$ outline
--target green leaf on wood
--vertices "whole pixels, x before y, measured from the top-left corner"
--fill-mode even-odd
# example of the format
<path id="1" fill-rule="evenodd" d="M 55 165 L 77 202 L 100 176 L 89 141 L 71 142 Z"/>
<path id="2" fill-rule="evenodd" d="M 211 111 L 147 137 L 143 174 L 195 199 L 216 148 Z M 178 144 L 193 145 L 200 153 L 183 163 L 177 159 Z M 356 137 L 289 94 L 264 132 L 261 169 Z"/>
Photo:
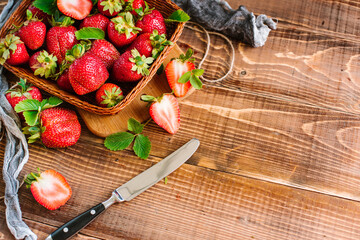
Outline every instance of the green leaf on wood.
<path id="1" fill-rule="evenodd" d="M 178 10 L 174 12 L 170 15 L 168 19 L 165 19 L 166 22 L 186 22 L 190 20 L 190 16 L 187 14 L 182 10 Z"/>
<path id="2" fill-rule="evenodd" d="M 134 144 L 133 149 L 136 155 L 142 159 L 147 159 L 149 155 L 151 148 L 151 143 L 148 137 L 141 134 L 139 134 L 138 136 L 137 134 Z"/>
<path id="3" fill-rule="evenodd" d="M 135 133 L 136 134 L 138 134 L 142 132 L 144 127 L 145 126 L 133 118 L 130 118 L 128 121 L 128 130 Z"/>
<path id="4" fill-rule="evenodd" d="M 136 136 L 128 132 L 120 132 L 107 136 L 104 142 L 104 146 L 110 150 L 115 151 L 122 150 L 128 147 Z"/>
<path id="5" fill-rule="evenodd" d="M 202 83 L 201 81 L 197 76 L 193 75 L 190 77 L 190 82 L 192 86 L 196 89 L 201 89 L 203 84 Z"/>

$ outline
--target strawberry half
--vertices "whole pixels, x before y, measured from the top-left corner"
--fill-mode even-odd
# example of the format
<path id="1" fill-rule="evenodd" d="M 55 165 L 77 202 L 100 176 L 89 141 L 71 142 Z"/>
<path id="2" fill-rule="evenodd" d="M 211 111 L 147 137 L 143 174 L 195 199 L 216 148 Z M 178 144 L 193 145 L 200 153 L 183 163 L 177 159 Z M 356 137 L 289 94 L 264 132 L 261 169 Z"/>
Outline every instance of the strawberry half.
<path id="1" fill-rule="evenodd" d="M 46 50 L 42 50 L 32 55 L 29 61 L 29 65 L 31 69 L 34 73 L 34 75 L 39 75 L 39 76 L 47 78 L 52 77 L 55 75 L 57 66 L 57 60 L 56 56 L 53 56 L 53 54 L 49 54 Z"/>
<path id="2" fill-rule="evenodd" d="M 27 188 L 30 188 L 33 196 L 37 202 L 49 210 L 53 210 L 57 209 L 65 204 L 70 198 L 72 194 L 71 188 L 65 178 L 61 174 L 54 170 L 48 170 L 41 172 L 28 174 L 25 180 L 26 185 L 27 183 Z"/>
<path id="3" fill-rule="evenodd" d="M 4 38 L 0 40 L 0 63 L 2 66 L 5 62 L 11 65 L 19 65 L 27 63 L 29 59 L 29 55 L 23 42 L 24 41 L 21 41 L 19 37 L 12 34 L 8 34 Z"/>
<path id="4" fill-rule="evenodd" d="M 147 95 L 140 96 L 142 100 L 148 102 L 152 102 L 150 109 L 150 114 L 153 120 L 161 127 L 171 134 L 175 134 L 178 130 L 180 126 L 180 111 L 178 102 L 176 98 L 171 94 L 165 94 L 157 98 Z"/>
<path id="5" fill-rule="evenodd" d="M 93 5 L 91 0 L 57 0 L 57 6 L 60 12 L 61 12 L 65 15 L 73 18 L 78 20 L 82 20 L 83 19 L 90 14 Z"/>
<path id="6" fill-rule="evenodd" d="M 97 90 L 96 95 L 96 101 L 99 106 L 108 108 L 112 107 L 116 105 L 122 100 L 124 99 L 123 93 L 119 86 L 116 85 L 111 83 L 106 83 L 103 85 Z"/>
<path id="7" fill-rule="evenodd" d="M 110 40 L 115 46 L 119 48 L 129 44 L 135 40 L 139 31 L 141 31 L 141 29 L 137 27 L 135 27 L 133 16 L 130 12 L 123 12 L 125 13 L 121 13 L 116 17 L 112 19 L 111 20 L 108 26 L 108 36 Z"/>

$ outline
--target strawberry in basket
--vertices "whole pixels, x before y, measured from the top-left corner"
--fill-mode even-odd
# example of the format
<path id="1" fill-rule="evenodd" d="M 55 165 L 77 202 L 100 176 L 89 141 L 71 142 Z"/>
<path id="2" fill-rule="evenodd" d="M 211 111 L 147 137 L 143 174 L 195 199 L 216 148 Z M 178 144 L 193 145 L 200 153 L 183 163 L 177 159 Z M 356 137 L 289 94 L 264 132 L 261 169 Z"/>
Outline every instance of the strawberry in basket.
<path id="1" fill-rule="evenodd" d="M 33 5 L 30 5 L 28 9 L 30 12 L 31 10 L 32 15 L 42 21 L 46 26 L 50 26 L 50 22 L 49 21 L 51 18 L 52 17 L 48 14 L 39 9 Z"/>
<path id="2" fill-rule="evenodd" d="M 26 47 L 19 37 L 12 34 L 7 34 L 6 37 L 0 40 L 0 63 L 2 66 L 5 62 L 11 65 L 21 65 L 27 63 L 29 59 L 29 55 L 27 51 Z"/>
<path id="3" fill-rule="evenodd" d="M 130 11 L 132 15 L 136 17 L 138 16 L 138 12 L 142 12 L 146 5 L 145 4 L 144 0 L 125 0 L 126 4 L 126 5 L 125 11 Z"/>
<path id="4" fill-rule="evenodd" d="M 94 15 L 86 17 L 81 23 L 79 27 L 81 29 L 85 27 L 91 27 L 98 28 L 106 32 L 108 25 L 110 21 L 108 18 L 103 15 L 99 13 Z"/>
<path id="5" fill-rule="evenodd" d="M 104 107 L 112 107 L 116 105 L 122 100 L 124 99 L 123 93 L 119 86 L 116 85 L 111 83 L 106 83 L 103 85 L 97 90 L 96 95 L 96 101 L 99 106 Z"/>
<path id="6" fill-rule="evenodd" d="M 116 48 L 109 42 L 105 40 L 101 39 L 98 39 L 94 41 L 93 42 L 89 51 L 87 51 L 93 54 L 102 60 L 108 70 L 110 70 L 112 67 L 114 63 L 120 56 L 120 54 Z"/>
<path id="7" fill-rule="evenodd" d="M 57 66 L 57 58 L 51 54 L 49 54 L 46 50 L 42 50 L 32 55 L 29 61 L 29 65 L 31 69 L 34 73 L 34 75 L 39 75 L 39 76 L 47 78 L 52 77 L 55 75 Z"/>
<path id="8" fill-rule="evenodd" d="M 118 17 L 112 18 L 108 26 L 107 32 L 110 40 L 115 46 L 119 48 L 129 44 L 135 40 L 137 36 L 137 35 L 141 29 L 137 27 L 135 27 L 133 15 L 129 12 L 122 12 L 124 13 L 120 13 Z"/>
<path id="9" fill-rule="evenodd" d="M 136 23 L 136 27 L 140 28 L 142 33 L 152 33 L 156 29 L 160 35 L 162 34 L 166 34 L 166 29 L 165 22 L 163 17 L 159 11 L 153 9 L 149 9 L 149 8 L 146 2 L 145 3 L 146 7 L 143 11 L 139 11 L 137 12 L 140 17 L 138 21 Z"/>

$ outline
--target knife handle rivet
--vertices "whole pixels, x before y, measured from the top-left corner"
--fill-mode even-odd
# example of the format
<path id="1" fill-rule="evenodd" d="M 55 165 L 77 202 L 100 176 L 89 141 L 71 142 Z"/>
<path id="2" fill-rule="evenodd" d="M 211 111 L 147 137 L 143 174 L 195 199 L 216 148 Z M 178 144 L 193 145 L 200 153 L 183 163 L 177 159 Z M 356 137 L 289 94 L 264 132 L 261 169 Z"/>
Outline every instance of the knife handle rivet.
<path id="1" fill-rule="evenodd" d="M 66 227 L 63 229 L 63 232 L 67 233 L 69 229 Z"/>
<path id="2" fill-rule="evenodd" d="M 95 210 L 91 210 L 90 213 L 92 215 L 93 215 L 97 212 Z"/>

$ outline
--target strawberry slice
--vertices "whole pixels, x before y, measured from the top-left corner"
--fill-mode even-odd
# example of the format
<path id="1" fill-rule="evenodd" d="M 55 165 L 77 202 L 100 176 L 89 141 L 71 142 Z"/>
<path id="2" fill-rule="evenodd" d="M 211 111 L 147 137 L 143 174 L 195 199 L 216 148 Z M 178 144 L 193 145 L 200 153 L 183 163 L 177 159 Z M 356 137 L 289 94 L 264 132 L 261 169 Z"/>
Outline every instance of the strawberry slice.
<path id="1" fill-rule="evenodd" d="M 150 109 L 150 115 L 155 122 L 161 127 L 171 134 L 175 134 L 178 130 L 180 126 L 180 114 L 179 105 L 177 99 L 171 94 L 165 94 L 157 98 L 147 95 L 140 96 L 142 100 L 148 102 L 152 102 Z"/>
<path id="2" fill-rule="evenodd" d="M 60 11 L 67 16 L 71 17 L 78 20 L 82 20 L 83 19 L 89 15 L 93 5 L 91 0 L 57 0 L 57 6 Z"/>
<path id="3" fill-rule="evenodd" d="M 26 178 L 25 182 L 30 189 L 36 201 L 42 205 L 46 208 L 50 210 L 54 210 L 65 204 L 71 197 L 72 191 L 69 185 L 66 180 L 61 174 L 54 170 L 48 170 L 41 172 L 28 174 L 27 178 Z"/>
<path id="4" fill-rule="evenodd" d="M 175 96 L 180 97 L 181 97 L 185 96 L 191 87 L 191 85 L 190 81 L 189 81 L 185 83 L 179 83 L 178 81 L 182 75 L 195 69 L 195 66 L 193 62 L 193 59 L 190 59 L 192 55 L 192 51 L 189 49 L 186 54 L 187 55 L 181 54 L 179 57 L 172 60 L 168 63 L 165 69 L 166 76 L 170 87 L 174 92 Z"/>

